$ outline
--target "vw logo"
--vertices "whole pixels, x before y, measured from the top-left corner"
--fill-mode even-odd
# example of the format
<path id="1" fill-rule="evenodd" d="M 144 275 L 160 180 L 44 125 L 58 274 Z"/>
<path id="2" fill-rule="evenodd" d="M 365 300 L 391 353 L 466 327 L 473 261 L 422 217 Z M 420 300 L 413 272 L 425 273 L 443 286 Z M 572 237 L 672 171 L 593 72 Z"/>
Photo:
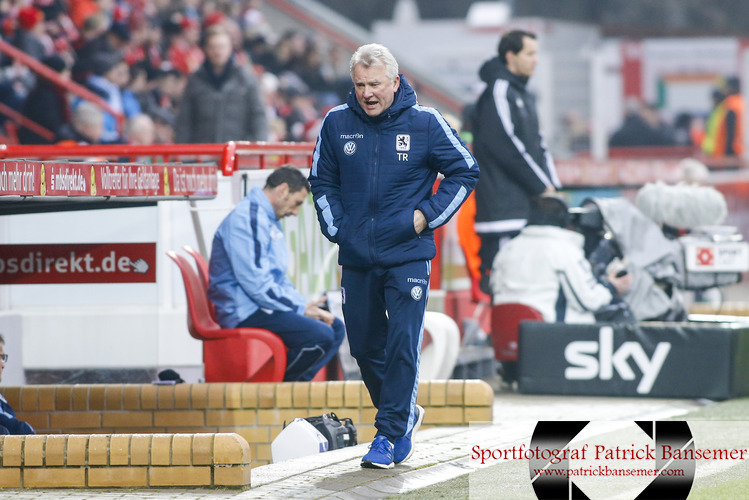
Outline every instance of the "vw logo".
<path id="1" fill-rule="evenodd" d="M 345 144 L 343 149 L 345 154 L 351 156 L 349 155 L 353 155 L 356 151 L 357 147 L 355 142 L 354 141 L 350 141 Z"/>
<path id="2" fill-rule="evenodd" d="M 418 301 L 421 299 L 423 292 L 422 288 L 419 286 L 414 286 L 411 290 L 411 294 L 412 298 L 416 301 Z"/>

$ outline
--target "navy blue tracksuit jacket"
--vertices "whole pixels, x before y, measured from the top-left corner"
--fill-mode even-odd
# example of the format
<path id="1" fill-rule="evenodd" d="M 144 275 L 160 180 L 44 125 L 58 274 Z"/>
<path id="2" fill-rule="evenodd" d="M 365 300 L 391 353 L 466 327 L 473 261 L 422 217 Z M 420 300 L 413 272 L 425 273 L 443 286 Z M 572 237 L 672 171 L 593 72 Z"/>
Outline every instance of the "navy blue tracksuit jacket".
<path id="1" fill-rule="evenodd" d="M 27 435 L 35 433 L 31 425 L 26 422 L 18 420 L 13 409 L 2 394 L 0 394 L 0 435 Z"/>
<path id="2" fill-rule="evenodd" d="M 324 119 L 315 149 L 310 177 L 314 201 L 323 234 L 339 246 L 339 262 L 342 266 L 343 310 L 352 353 L 361 368 L 363 379 L 378 410 L 375 427 L 392 441 L 405 435 L 413 424 L 424 313 L 429 289 L 430 261 L 436 254 L 433 230 L 447 222 L 457 211 L 478 182 L 479 170 L 475 159 L 437 110 L 418 104 L 413 89 L 401 74 L 400 85 L 391 107 L 376 117 L 369 117 L 360 107 L 352 89 L 347 103 L 333 108 Z M 418 235 L 414 228 L 414 212 L 418 208 L 428 221 L 428 228 Z M 444 175 L 436 194 L 432 189 L 439 172 Z"/>

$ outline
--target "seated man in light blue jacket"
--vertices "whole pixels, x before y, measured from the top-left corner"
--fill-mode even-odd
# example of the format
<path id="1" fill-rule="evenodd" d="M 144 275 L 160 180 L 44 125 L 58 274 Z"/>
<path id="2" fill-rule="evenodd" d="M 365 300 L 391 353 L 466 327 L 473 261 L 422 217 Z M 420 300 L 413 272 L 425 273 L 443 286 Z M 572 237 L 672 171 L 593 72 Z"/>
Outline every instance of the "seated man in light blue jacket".
<path id="1" fill-rule="evenodd" d="M 280 336 L 288 348 L 285 381 L 309 381 L 336 353 L 345 335 L 344 323 L 320 307 L 320 301 L 308 302 L 294 287 L 287 276 L 288 253 L 280 219 L 290 215 L 296 216 L 310 189 L 307 179 L 297 168 L 283 166 L 276 170 L 268 177 L 264 188 L 254 187 L 222 222 L 214 237 L 210 262 L 210 276 L 209 297 L 214 304 L 218 322 L 225 328 L 250 327 L 267 329 Z"/>

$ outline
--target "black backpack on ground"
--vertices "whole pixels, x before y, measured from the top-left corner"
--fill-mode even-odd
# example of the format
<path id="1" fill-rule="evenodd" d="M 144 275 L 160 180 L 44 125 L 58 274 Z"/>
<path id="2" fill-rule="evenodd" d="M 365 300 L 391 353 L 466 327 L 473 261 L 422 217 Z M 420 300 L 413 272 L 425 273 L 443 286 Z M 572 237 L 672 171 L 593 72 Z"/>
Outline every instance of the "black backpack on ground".
<path id="1" fill-rule="evenodd" d="M 356 428 L 350 418 L 339 419 L 335 413 L 331 412 L 320 416 L 308 417 L 305 419 L 317 429 L 328 441 L 328 449 L 331 450 L 351 446 L 358 444 Z"/>

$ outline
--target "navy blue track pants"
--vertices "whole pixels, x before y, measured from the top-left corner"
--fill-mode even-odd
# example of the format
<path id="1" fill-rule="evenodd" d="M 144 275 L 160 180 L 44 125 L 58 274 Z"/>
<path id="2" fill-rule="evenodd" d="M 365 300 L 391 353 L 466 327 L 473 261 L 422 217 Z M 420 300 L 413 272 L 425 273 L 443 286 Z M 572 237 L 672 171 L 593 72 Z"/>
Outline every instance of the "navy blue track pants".
<path id="1" fill-rule="evenodd" d="M 323 322 L 294 312 L 274 311 L 270 314 L 262 310 L 259 310 L 240 323 L 239 327 L 250 327 L 267 329 L 281 337 L 288 350 L 287 355 L 287 367 L 283 381 L 310 381 L 322 367 L 326 365 L 338 351 L 340 345 L 345 335 L 344 323 L 337 318 L 331 327 Z"/>
<path id="2" fill-rule="evenodd" d="M 389 268 L 360 268 L 344 267 L 342 271 L 343 310 L 351 352 L 361 369 L 362 377 L 377 411 L 375 425 L 379 435 L 385 435 L 391 442 L 403 436 L 413 427 L 418 384 L 418 372 L 431 266 L 430 261 L 416 261 Z"/>

